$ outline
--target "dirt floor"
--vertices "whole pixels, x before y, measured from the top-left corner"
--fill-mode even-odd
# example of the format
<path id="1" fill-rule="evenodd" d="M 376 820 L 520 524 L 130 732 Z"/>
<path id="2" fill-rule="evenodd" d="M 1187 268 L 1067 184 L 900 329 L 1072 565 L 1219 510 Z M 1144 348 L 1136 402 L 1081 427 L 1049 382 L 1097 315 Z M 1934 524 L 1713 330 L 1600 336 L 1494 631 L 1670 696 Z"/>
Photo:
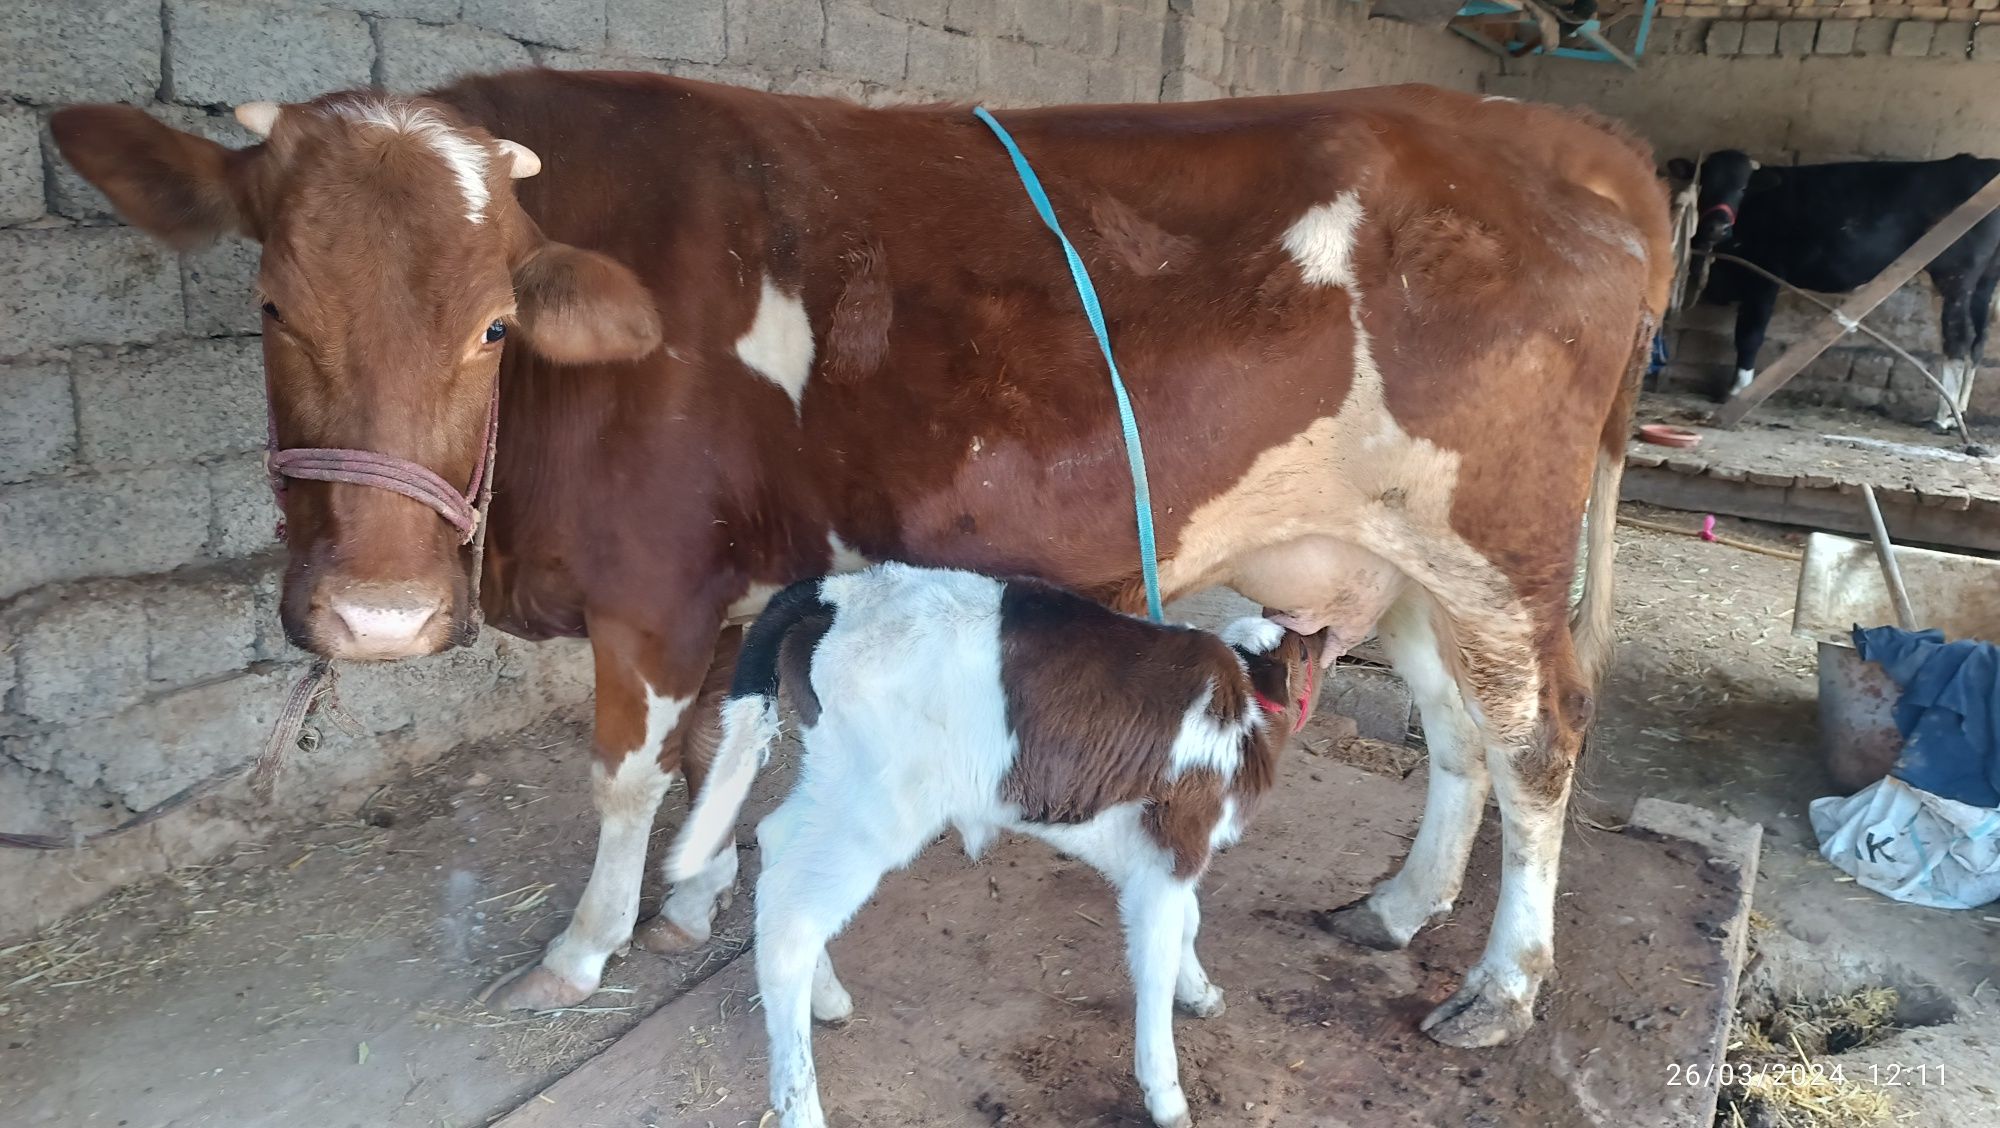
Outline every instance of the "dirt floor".
<path id="1" fill-rule="evenodd" d="M 0 1105 L 10 1126 L 484 1125 L 516 1108 L 672 998 L 729 1006 L 731 957 L 747 940 L 746 898 L 724 913 L 711 948 L 674 960 L 636 952 L 611 964 L 604 992 L 570 1012 L 528 1017 L 487 1015 L 471 998 L 493 975 L 532 959 L 560 926 L 587 872 L 595 836 L 582 767 L 585 731 L 557 722 L 498 745 L 465 750 L 423 777 L 384 790 L 356 820 L 307 828 L 123 894 L 26 942 L 0 948 Z M 1762 823 L 1768 830 L 1756 904 L 1771 926 L 1758 935 L 1755 990 L 1815 995 L 1886 983 L 1906 993 L 1912 1030 L 1844 1057 L 1892 1091 L 1898 1123 L 1939 1128 L 2000 1122 L 1989 1055 L 2000 1037 L 1989 979 L 2000 978 L 2000 914 L 1936 912 L 1900 906 L 1847 883 L 1814 855 L 1804 804 L 1829 791 L 1814 748 L 1812 646 L 1789 636 L 1796 563 L 1687 537 L 1623 528 L 1619 564 L 1622 649 L 1586 767 L 1568 856 L 1615 837 L 1580 828 L 1617 827 L 1641 795 L 1683 800 Z M 1020 992 L 990 983 L 996 1036 L 1072 1012 L 1089 1043 L 1049 1048 L 1048 1073 L 1129 1097 L 1124 1022 L 1103 1000 L 1121 990 L 1114 939 L 1071 909 L 1112 922 L 1106 895 L 1035 846 L 1016 845 L 989 872 L 1006 898 L 1046 883 L 1064 919 L 1039 921 L 1041 949 L 1059 954 L 1090 1004 L 1035 998 L 1046 1014 L 1007 1011 Z M 1443 988 L 1477 943 L 1476 906 L 1381 973 L 1409 998 L 1412 1014 L 1378 1014 L 1381 1058 L 1305 1065 L 1327 1086 L 1385 1085 L 1387 1106 L 1343 1108 L 1339 1120 L 1286 1114 L 1301 1087 L 1283 1042 L 1252 1046 L 1273 1069 L 1243 1101 L 1274 1102 L 1263 1116 L 1236 1103 L 1212 1106 L 1214 1124 L 1393 1123 L 1403 1095 L 1445 1092 L 1440 1061 L 1413 1058 L 1415 1009 Z M 1328 1023 L 1364 1020 L 1335 1006 L 1323 963 L 1334 943 L 1293 918 L 1250 916 L 1246 939 L 1272 949 L 1298 945 L 1297 982 L 1255 983 L 1241 977 L 1224 912 L 1211 908 L 1206 936 L 1217 980 L 1231 990 L 1229 1020 L 1323 1005 Z M 908 968 L 840 947 L 861 1009 L 904 996 L 895 978 L 971 957 L 940 933 Z M 1390 866 L 1402 846 L 1391 836 L 1294 897 L 1297 913 L 1331 906 Z M 1623 1123 L 1537 1115 L 1546 1104 L 1435 1108 L 1434 1123 Z M 1241 1077 L 1218 1089 L 1202 1071 L 1223 1028 L 1180 1023 L 1186 1075 L 1233 1103 Z M 965 1050 L 966 1077 L 1004 1065 L 1026 1078 L 1038 1060 L 998 1041 Z M 743 1097 L 710 1073 L 686 1082 L 719 1113 Z M 1275 819 L 1252 828 L 1281 857 L 1302 825 Z M 1798 538 L 1723 521 L 1724 532 L 1778 546 Z M 1591 867 L 1570 866 L 1563 893 L 1599 892 Z M 1129 1124 L 1138 1107 L 1127 1100 L 1113 1112 L 1063 1123 Z M 1636 517 L 1693 529 L 1694 515 L 1635 511 Z M 1560 938 L 1569 954 L 1592 947 L 1570 922 Z M 1210 896 L 1228 899 L 1256 882 L 1224 883 L 1221 869 Z M 955 872 L 965 862 L 940 848 L 924 864 Z M 1564 897 L 1565 913 L 1600 910 L 1595 897 Z M 1047 967 L 1030 959 L 1008 965 L 1038 984 Z M 670 799 L 660 836 L 679 823 L 680 803 Z M 904 1056 L 948 1052 L 919 1038 Z M 1633 992 L 1623 1002 L 1643 1007 L 1664 997 Z M 1658 972 L 1642 953 L 1626 974 Z"/>

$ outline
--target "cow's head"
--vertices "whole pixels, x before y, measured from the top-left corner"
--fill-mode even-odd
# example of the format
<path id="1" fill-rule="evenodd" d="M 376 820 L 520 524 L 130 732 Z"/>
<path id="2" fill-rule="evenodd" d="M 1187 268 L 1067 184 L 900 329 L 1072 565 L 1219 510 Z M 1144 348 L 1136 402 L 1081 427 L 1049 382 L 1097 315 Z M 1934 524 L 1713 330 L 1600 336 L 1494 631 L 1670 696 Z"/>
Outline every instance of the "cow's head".
<path id="1" fill-rule="evenodd" d="M 463 492 L 481 465 L 503 349 L 519 343 L 556 364 L 636 359 L 657 347 L 661 335 L 651 298 L 630 270 L 601 255 L 547 240 L 515 200 L 512 181 L 540 170 L 536 154 L 467 123 L 442 103 L 338 93 L 307 104 L 242 106 L 236 117 L 264 142 L 233 151 L 123 106 L 77 106 L 54 114 L 50 127 L 62 153 L 135 226 L 183 248 L 235 232 L 262 243 L 259 283 L 267 386 L 277 447 L 372 452 L 426 469 Z M 433 507 L 388 489 L 347 481 L 293 480 L 283 496 L 289 562 L 281 614 L 294 643 L 328 657 L 386 659 L 434 653 L 468 638 L 471 618 L 468 538 Z"/>
<path id="2" fill-rule="evenodd" d="M 1699 169 L 1698 219 L 1691 243 L 1699 251 L 1712 250 L 1732 238 L 1745 198 L 1774 177 L 1755 160 L 1738 150 L 1722 150 L 1704 156 Z M 1675 173 L 1686 180 L 1696 175 L 1689 161 L 1673 161 Z"/>

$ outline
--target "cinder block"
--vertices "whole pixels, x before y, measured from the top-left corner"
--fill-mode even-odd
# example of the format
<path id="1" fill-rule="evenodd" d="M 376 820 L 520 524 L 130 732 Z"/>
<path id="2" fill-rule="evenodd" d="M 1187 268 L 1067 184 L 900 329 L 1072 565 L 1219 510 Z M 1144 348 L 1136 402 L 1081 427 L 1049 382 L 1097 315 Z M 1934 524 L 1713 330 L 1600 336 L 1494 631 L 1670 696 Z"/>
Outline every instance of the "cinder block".
<path id="1" fill-rule="evenodd" d="M 262 448 L 267 429 L 260 340 L 248 337 L 174 343 L 125 353 L 77 357 L 73 365 L 79 420 L 80 456 L 87 465 L 102 469 L 191 461 Z"/>
<path id="2" fill-rule="evenodd" d="M 144 602 L 139 587 L 128 583 L 97 583 L 62 592 L 52 604 L 21 627 L 17 642 L 21 713 L 45 723 L 64 724 L 114 714 L 140 701 L 149 690 Z"/>
<path id="3" fill-rule="evenodd" d="M 257 570 L 246 586 L 253 602 L 252 619 L 256 634 L 254 656 L 257 661 L 298 661 L 308 657 L 307 653 L 294 647 L 285 636 L 279 609 L 282 593 L 283 564 L 275 562 Z"/>
<path id="4" fill-rule="evenodd" d="M 942 26 L 948 29 L 983 36 L 1008 36 L 1018 34 L 1017 0 L 947 0 L 947 7 Z"/>
<path id="5" fill-rule="evenodd" d="M 1096 103 L 1158 102 L 1161 98 L 1160 75 L 1152 71 L 1124 66 L 1111 59 L 1092 59 L 1089 63 L 1086 85 L 1086 100 Z"/>
<path id="6" fill-rule="evenodd" d="M 1799 57 L 1813 53 L 1817 34 L 1820 26 L 1816 20 L 1790 19 L 1779 24 L 1777 48 L 1779 54 L 1789 57 Z"/>
<path id="7" fill-rule="evenodd" d="M 1897 24 L 1890 45 L 1889 54 L 1896 57 L 1922 57 L 1929 54 L 1936 32 L 1936 24 L 1917 20 L 1906 20 Z"/>
<path id="8" fill-rule="evenodd" d="M 1360 736 L 1400 746 L 1407 744 L 1412 707 L 1412 694 L 1402 679 L 1389 670 L 1369 666 L 1339 665 L 1332 671 L 1322 692 L 1319 708 L 1353 718 Z"/>
<path id="9" fill-rule="evenodd" d="M 0 0 L 0 79 L 0 92 L 46 105 L 90 101 L 142 101 L 152 98 L 160 87 L 162 35 L 159 0 Z"/>
<path id="10" fill-rule="evenodd" d="M 1820 21 L 1818 34 L 1814 46 L 1815 53 L 1823 55 L 1848 55 L 1854 52 L 1856 44 L 1856 33 L 1860 21 L 1849 19 L 1828 19 Z"/>
<path id="11" fill-rule="evenodd" d="M 1093 58 L 1109 56 L 1115 52 L 1117 32 L 1117 10 L 1105 4 L 1079 0 L 1072 9 L 1066 44 L 1071 48 Z"/>
<path id="12" fill-rule="evenodd" d="M 1165 21 L 1157 14 L 1150 11 L 1135 11 L 1120 9 L 1117 15 L 1117 40 L 1114 57 L 1128 66 L 1160 66 Z"/>
<path id="13" fill-rule="evenodd" d="M 181 279 L 188 334 L 198 337 L 254 335 L 261 331 L 261 317 L 255 295 L 261 248 L 251 241 L 230 238 L 198 251 L 186 252 L 180 256 Z"/>
<path id="14" fill-rule="evenodd" d="M 909 25 L 895 18 L 884 16 L 858 3 L 829 3 L 826 8 L 825 65 L 829 70 L 888 84 L 901 84 L 906 74 L 910 40 Z"/>
<path id="15" fill-rule="evenodd" d="M 1859 21 L 1856 31 L 1855 53 L 1870 56 L 1887 55 L 1898 22 L 1892 19 L 1870 18 Z"/>
<path id="16" fill-rule="evenodd" d="M 1710 25 L 1705 42 L 1705 53 L 1709 55 L 1724 56 L 1732 56 L 1741 52 L 1746 24 L 1740 21 L 1720 20 Z"/>
<path id="17" fill-rule="evenodd" d="M 1779 25 L 1775 20 L 1762 19 L 1750 21 L 1744 25 L 1743 34 L 1738 53 L 1745 56 L 1767 56 L 1775 54 L 1777 50 Z"/>
<path id="18" fill-rule="evenodd" d="M 461 12 L 461 0 L 357 0 L 353 7 L 366 14 L 385 17 L 417 19 L 432 23 L 448 23 L 458 19 Z"/>
<path id="19" fill-rule="evenodd" d="M 499 33 L 466 26 L 439 27 L 409 20 L 385 19 L 377 22 L 382 86 L 400 92 L 423 92 L 444 86 L 462 75 L 494 72 L 531 65 L 533 61 L 525 46 Z"/>
<path id="20" fill-rule="evenodd" d="M 284 703 L 295 670 L 280 668 L 251 672 L 153 698 L 123 713 L 74 725 L 49 736 L 45 755 L 56 770 L 77 786 L 100 786 L 133 811 L 151 807 L 190 785 L 254 757 Z"/>
<path id="21" fill-rule="evenodd" d="M 149 679 L 157 686 L 183 686 L 242 669 L 256 657 L 257 631 L 255 589 L 244 577 L 223 574 L 192 581 L 177 579 L 148 584 L 144 604 Z"/>
<path id="22" fill-rule="evenodd" d="M 1088 63 L 1083 57 L 1055 48 L 1037 46 L 1036 51 L 1036 69 L 1041 101 L 1050 105 L 1079 103 L 1088 100 Z"/>
<path id="23" fill-rule="evenodd" d="M 1981 24 L 1975 29 L 1973 43 L 1972 57 L 1977 61 L 1988 62 L 2000 61 L 2000 24 Z"/>
<path id="24" fill-rule="evenodd" d="M 714 63 L 722 61 L 726 53 L 726 6 L 713 0 L 608 0 L 606 19 L 608 48 L 612 51 L 654 57 Z"/>
<path id="25" fill-rule="evenodd" d="M 29 221 L 45 215 L 43 164 L 37 115 L 25 107 L 0 104 L 0 225 Z"/>
<path id="26" fill-rule="evenodd" d="M 18 682 L 18 670 L 15 641 L 10 630 L 4 622 L 0 622 L 0 715 L 9 710 L 9 697 Z M 5 760 L 4 750 L 0 750 L 0 760 Z"/>
<path id="27" fill-rule="evenodd" d="M 18 353 L 74 344 L 141 342 L 180 334 L 184 323 L 177 266 L 171 252 L 139 232 L 121 228 L 0 230 L 0 324 L 9 328 L 0 350 Z"/>
<path id="28" fill-rule="evenodd" d="M 606 0 L 463 0 L 461 17 L 464 21 L 493 29 L 527 42 L 565 48 L 598 49 L 606 44 Z"/>
<path id="29" fill-rule="evenodd" d="M 261 453 L 220 460 L 206 468 L 207 475 L 204 520 L 208 554 L 218 558 L 235 559 L 273 550 L 279 543 L 276 533 L 280 515 Z"/>
<path id="30" fill-rule="evenodd" d="M 1059 45 L 1065 43 L 1070 36 L 1073 17 L 1073 0 L 1016 0 L 1015 7 L 1017 28 L 1021 37 L 1038 45 Z M 1101 5 L 1086 3 L 1081 5 L 1102 10 Z"/>
<path id="31" fill-rule="evenodd" d="M 1941 23 L 1936 25 L 1930 53 L 1934 58 L 1961 60 L 1968 58 L 1971 52 L 1971 44 L 1974 27 L 1968 23 Z"/>
<path id="32" fill-rule="evenodd" d="M 1227 62 L 1229 45 L 1221 29 L 1199 24 L 1183 24 L 1183 66 L 1198 74 L 1216 76 L 1221 74 Z"/>
<path id="33" fill-rule="evenodd" d="M 228 0 L 167 0 L 168 95 L 172 100 L 199 105 L 233 105 L 256 100 L 306 101 L 328 91 L 370 85 L 375 50 L 367 23 L 357 14 L 326 9 L 239 3 Z"/>
<path id="34" fill-rule="evenodd" d="M 209 496 L 196 469 L 180 473 L 119 473 L 51 479 L 0 488 L 0 529 L 5 529 L 6 547 L 0 554 L 0 600 L 47 583 L 97 576 L 125 576 L 165 571 L 197 559 L 208 536 Z"/>
<path id="35" fill-rule="evenodd" d="M 925 90 L 948 95 L 971 94 L 978 86 L 980 53 L 978 40 L 968 35 L 922 26 L 912 26 L 910 31 L 907 77 L 910 83 Z"/>
<path id="36" fill-rule="evenodd" d="M 1854 362 L 1850 370 L 1848 381 L 1850 388 L 1868 387 L 1882 390 L 1888 386 L 1893 370 L 1902 363 L 1893 354 L 1869 350 L 1855 350 Z"/>
<path id="37" fill-rule="evenodd" d="M 0 482 L 11 483 L 62 470 L 75 455 L 75 409 L 68 366 L 58 363 L 0 363 Z M 0 546 L 5 544 L 6 536 L 0 532 Z"/>
<path id="38" fill-rule="evenodd" d="M 979 81 L 976 88 L 981 95 L 1010 106 L 1036 105 L 1040 101 L 1039 86 L 1035 76 L 1034 49 L 1031 45 L 1014 40 L 994 39 L 981 41 Z"/>
<path id="39" fill-rule="evenodd" d="M 765 67 L 788 69 L 814 68 L 820 65 L 825 32 L 825 11 L 819 0 L 728 0 L 730 55 L 732 59 Z"/>

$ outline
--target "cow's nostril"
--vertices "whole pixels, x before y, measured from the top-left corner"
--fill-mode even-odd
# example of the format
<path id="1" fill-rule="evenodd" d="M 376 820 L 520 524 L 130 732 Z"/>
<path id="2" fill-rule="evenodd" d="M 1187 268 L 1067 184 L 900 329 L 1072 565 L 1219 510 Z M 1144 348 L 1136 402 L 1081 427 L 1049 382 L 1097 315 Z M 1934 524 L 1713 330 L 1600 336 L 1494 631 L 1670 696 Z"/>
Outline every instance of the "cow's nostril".
<path id="1" fill-rule="evenodd" d="M 404 596 L 394 599 L 370 598 L 363 592 L 352 596 L 333 599 L 330 609 L 345 629 L 355 648 L 364 655 L 400 656 L 396 651 L 418 641 L 427 627 L 444 607 L 442 598 L 423 596 Z"/>

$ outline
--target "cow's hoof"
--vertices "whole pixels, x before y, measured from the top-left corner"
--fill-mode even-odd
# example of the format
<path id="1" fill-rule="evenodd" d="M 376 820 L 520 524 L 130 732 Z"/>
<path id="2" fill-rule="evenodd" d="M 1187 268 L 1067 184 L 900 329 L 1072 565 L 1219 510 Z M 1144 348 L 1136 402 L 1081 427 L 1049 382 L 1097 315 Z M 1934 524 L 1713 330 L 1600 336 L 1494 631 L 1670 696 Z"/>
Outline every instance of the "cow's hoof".
<path id="1" fill-rule="evenodd" d="M 1206 993 L 1200 997 L 1192 1000 L 1176 1000 L 1176 1006 L 1185 1013 L 1193 1017 L 1204 1019 L 1219 1017 L 1227 1011 L 1223 990 L 1209 983 Z"/>
<path id="2" fill-rule="evenodd" d="M 1370 901 L 1365 898 L 1320 915 L 1319 924 L 1325 930 L 1354 944 L 1377 951 L 1398 951 L 1408 946 L 1409 938 L 1396 936 Z"/>
<path id="3" fill-rule="evenodd" d="M 1422 1031 L 1441 1044 L 1466 1049 L 1494 1047 L 1514 1041 L 1527 1032 L 1533 1024 L 1532 1006 L 1529 1001 L 1504 997 L 1476 970 L 1458 993 L 1430 1013 L 1421 1024 Z"/>
<path id="4" fill-rule="evenodd" d="M 536 965 L 528 970 L 501 981 L 489 996 L 489 1007 L 504 1011 L 547 1011 L 578 1005 L 595 993 L 595 984 L 586 985 L 570 982 L 544 966 Z"/>
<path id="5" fill-rule="evenodd" d="M 1171 1088 L 1147 1097 L 1148 1112 L 1157 1128 L 1192 1128 L 1193 1123 L 1183 1091 L 1177 1083 Z"/>
<path id="6" fill-rule="evenodd" d="M 708 942 L 708 933 L 698 936 L 661 914 L 646 922 L 634 933 L 633 942 L 637 947 L 654 954 L 667 955 L 688 952 Z"/>

